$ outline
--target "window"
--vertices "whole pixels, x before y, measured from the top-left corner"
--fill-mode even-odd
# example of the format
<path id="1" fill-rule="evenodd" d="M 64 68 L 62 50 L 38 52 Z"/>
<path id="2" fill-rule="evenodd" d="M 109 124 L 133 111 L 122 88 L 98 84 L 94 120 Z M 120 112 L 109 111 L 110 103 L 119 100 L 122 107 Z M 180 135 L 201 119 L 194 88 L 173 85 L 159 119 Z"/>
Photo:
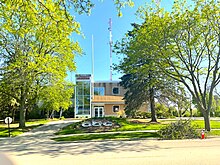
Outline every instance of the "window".
<path id="1" fill-rule="evenodd" d="M 104 96 L 105 92 L 105 88 L 103 87 L 94 87 L 94 95 L 97 95 Z"/>
<path id="2" fill-rule="evenodd" d="M 113 112 L 119 112 L 119 105 L 115 106 L 117 105 L 113 106 Z"/>
<path id="3" fill-rule="evenodd" d="M 119 93 L 119 87 L 115 87 L 112 89 L 112 93 L 115 95 L 118 95 Z"/>
<path id="4" fill-rule="evenodd" d="M 92 84 L 88 81 L 77 81 L 76 84 L 76 90 L 75 95 L 76 103 L 75 107 L 76 109 L 76 113 L 74 114 L 79 115 L 89 115 L 90 113 L 90 101 L 91 103 L 90 96 L 90 84 Z"/>

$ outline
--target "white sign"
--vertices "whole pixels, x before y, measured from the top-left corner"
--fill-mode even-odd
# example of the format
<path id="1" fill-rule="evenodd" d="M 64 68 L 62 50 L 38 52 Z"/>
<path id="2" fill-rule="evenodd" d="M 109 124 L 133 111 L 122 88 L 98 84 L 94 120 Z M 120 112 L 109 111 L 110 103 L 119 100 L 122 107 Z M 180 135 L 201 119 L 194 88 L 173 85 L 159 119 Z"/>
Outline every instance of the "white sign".
<path id="1" fill-rule="evenodd" d="M 10 117 L 6 117 L 5 119 L 5 123 L 8 124 L 12 123 L 12 118 Z"/>

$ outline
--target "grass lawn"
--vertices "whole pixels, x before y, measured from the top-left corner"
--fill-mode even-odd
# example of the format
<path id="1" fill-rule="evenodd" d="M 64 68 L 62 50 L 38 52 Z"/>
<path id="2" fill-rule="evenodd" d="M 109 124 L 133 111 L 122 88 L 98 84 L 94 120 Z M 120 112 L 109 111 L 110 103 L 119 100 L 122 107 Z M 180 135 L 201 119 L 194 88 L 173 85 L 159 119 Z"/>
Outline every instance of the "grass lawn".
<path id="1" fill-rule="evenodd" d="M 204 129 L 205 125 L 204 127 L 204 120 L 192 120 L 192 124 L 198 129 Z M 212 130 L 213 129 L 220 129 L 220 121 L 212 120 L 210 122 Z"/>
<path id="2" fill-rule="evenodd" d="M 158 130 L 167 124 L 159 123 L 139 122 L 135 121 L 130 121 L 126 119 L 122 118 L 107 117 L 106 119 L 111 122 L 116 123 L 117 126 L 118 124 L 118 127 L 113 127 L 107 130 L 100 129 L 98 128 L 94 130 L 90 130 L 81 126 L 82 122 L 84 122 L 84 121 L 72 124 L 66 127 L 65 127 L 60 131 L 56 133 L 56 135 L 60 135 L 75 134 L 87 133 L 96 132 L 96 133 L 101 132 L 110 132 L 125 131 L 129 131 L 146 130 Z"/>
<path id="3" fill-rule="evenodd" d="M 17 136 L 25 132 L 27 132 L 34 128 L 38 127 L 50 121 L 51 120 L 47 120 L 43 119 L 41 120 L 37 120 L 27 121 L 26 124 L 26 128 L 20 129 L 22 128 L 18 128 L 19 124 L 17 123 L 10 124 L 10 132 L 12 133 L 10 133 L 12 137 Z M 6 124 L 0 124 L 0 137 L 8 137 L 8 125 Z"/>
<path id="4" fill-rule="evenodd" d="M 136 139 L 153 137 L 156 138 L 160 136 L 156 133 L 148 132 L 132 132 L 126 133 L 122 131 L 130 131 L 151 130 L 158 130 L 172 122 L 176 122 L 178 120 L 157 120 L 160 122 L 156 123 L 150 123 L 149 120 L 126 119 L 111 117 L 106 117 L 108 118 L 98 119 L 87 119 L 87 121 L 96 120 L 106 120 L 110 121 L 115 124 L 107 129 L 103 128 L 105 126 L 97 127 L 92 127 L 84 128 L 80 125 L 85 121 L 78 122 L 63 128 L 62 130 L 55 134 L 58 135 L 78 134 L 89 133 L 97 133 L 95 134 L 74 135 L 70 136 L 53 138 L 53 140 L 58 141 L 69 141 L 90 140 L 95 140 L 116 139 L 132 139 L 136 138 Z M 202 120 L 192 120 L 192 123 L 198 131 L 204 128 L 204 121 Z M 220 136 L 220 130 L 212 130 L 211 132 L 207 133 L 206 132 L 206 137 L 213 136 Z M 213 121 L 215 120 L 209 122 L 211 122 L 211 127 L 214 129 L 220 129 L 220 121 Z M 99 132 L 110 132 L 106 134 L 102 134 Z M 116 132 L 120 132 L 121 133 L 116 133 Z"/>
<path id="5" fill-rule="evenodd" d="M 125 131 L 129 131 L 148 130 L 158 130 L 170 123 L 173 122 L 177 121 L 175 120 L 157 120 L 160 122 L 156 123 L 152 123 L 148 122 L 151 120 L 143 119 L 145 120 L 129 119 L 119 118 L 111 117 L 107 117 L 103 119 L 105 119 L 112 122 L 117 124 L 119 126 L 117 127 L 113 127 L 107 130 L 99 129 L 91 130 L 87 128 L 83 128 L 81 125 L 83 121 L 75 123 L 63 128 L 62 130 L 56 133 L 56 135 L 60 135 L 88 133 L 95 132 L 110 132 Z M 204 121 L 202 120 L 192 120 L 192 124 L 194 125 L 196 129 L 203 129 L 204 127 Z M 220 129 L 220 121 L 212 120 L 211 123 L 211 128 L 214 129 Z"/>
<path id="6" fill-rule="evenodd" d="M 220 130 L 211 130 L 210 132 L 206 133 L 206 137 L 213 136 L 220 136 Z"/>
<path id="7" fill-rule="evenodd" d="M 71 141 L 88 140 L 105 140 L 110 139 L 108 140 L 117 139 L 121 140 L 124 139 L 135 139 L 144 138 L 159 137 L 157 133 L 135 132 L 133 133 L 120 133 L 104 134 L 99 134 L 79 135 L 64 137 L 53 138 L 53 140 L 58 141 Z"/>

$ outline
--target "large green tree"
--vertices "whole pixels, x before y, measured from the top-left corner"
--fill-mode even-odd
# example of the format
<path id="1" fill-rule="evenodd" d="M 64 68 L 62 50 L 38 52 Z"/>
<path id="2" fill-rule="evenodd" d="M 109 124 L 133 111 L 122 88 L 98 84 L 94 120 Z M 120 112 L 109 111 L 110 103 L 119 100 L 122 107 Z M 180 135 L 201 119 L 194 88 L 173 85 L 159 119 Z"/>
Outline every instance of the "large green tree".
<path id="1" fill-rule="evenodd" d="M 65 8 L 50 0 L 46 1 L 20 1 L 16 3 L 9 1 L 0 4 L 0 51 L 2 63 L 1 64 L 1 78 L 0 82 L 1 88 L 0 87 L 1 92 L 17 100 L 19 104 L 20 118 L 19 127 L 25 127 L 25 115 L 27 106 L 33 102 L 41 91 L 49 86 L 59 86 L 59 84 L 64 82 L 68 70 L 75 70 L 74 55 L 79 52 L 80 54 L 81 50 L 77 42 L 69 39 L 69 36 L 74 32 L 79 33 L 79 25 L 65 10 Z"/>
<path id="2" fill-rule="evenodd" d="M 138 32 L 139 41 L 138 42 L 143 48 L 147 47 L 151 47 L 151 54 L 150 54 L 155 61 L 156 66 L 165 74 L 184 85 L 185 88 L 189 91 L 203 115 L 205 123 L 205 129 L 209 131 L 211 128 L 209 119 L 213 96 L 213 91 L 220 81 L 220 66 L 219 62 L 220 58 L 220 9 L 220 4 L 218 1 L 210 0 L 200 0 L 198 1 L 193 1 L 193 4 L 188 5 L 183 1 L 175 1 L 171 12 L 165 11 L 158 6 L 152 6 L 140 9 L 140 14 L 144 21 L 141 27 L 142 27 Z"/>
<path id="3" fill-rule="evenodd" d="M 179 86 L 177 82 L 169 77 L 160 70 L 161 68 L 156 65 L 157 61 L 161 59 L 154 56 L 154 52 L 153 47 L 147 40 L 143 40 L 143 36 L 139 34 L 145 27 L 137 24 L 133 24 L 133 30 L 128 32 L 125 37 L 121 41 L 116 43 L 115 48 L 115 52 L 120 55 L 123 55 L 121 62 L 115 67 L 125 75 L 121 77 L 121 85 L 127 90 L 124 98 L 126 102 L 126 112 L 129 113 L 137 110 L 144 102 L 148 102 L 150 104 L 151 116 L 151 121 L 156 123 L 155 100 L 156 99 L 160 100 L 160 98 L 165 97 L 169 100 L 174 94 L 177 95 L 177 90 Z"/>

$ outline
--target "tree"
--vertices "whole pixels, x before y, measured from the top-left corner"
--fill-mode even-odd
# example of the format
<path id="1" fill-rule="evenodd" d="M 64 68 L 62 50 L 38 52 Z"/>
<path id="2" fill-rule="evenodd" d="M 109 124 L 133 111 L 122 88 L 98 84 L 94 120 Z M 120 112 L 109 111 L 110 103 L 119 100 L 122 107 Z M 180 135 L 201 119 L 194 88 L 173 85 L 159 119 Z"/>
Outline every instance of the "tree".
<path id="1" fill-rule="evenodd" d="M 0 100 L 0 109 L 1 115 L 0 113 L 0 118 L 4 118 L 3 119 L 8 116 L 11 116 L 14 122 L 15 119 L 15 116 L 16 112 L 18 109 L 19 105 L 14 98 L 12 98 L 9 96 L 2 94 L 1 93 Z"/>
<path id="2" fill-rule="evenodd" d="M 43 91 L 39 94 L 38 105 L 41 109 L 46 109 L 48 112 L 49 115 L 49 110 L 52 110 L 52 115 L 54 111 L 61 111 L 66 110 L 70 107 L 69 106 L 73 104 L 73 103 L 71 100 L 74 88 L 74 87 L 71 83 L 65 82 L 61 82 L 63 83 L 60 83 L 48 86 L 42 90 Z"/>
<path id="3" fill-rule="evenodd" d="M 165 11 L 157 6 L 143 8 L 140 13 L 144 21 L 139 31 L 137 36 L 142 37 L 139 41 L 143 48 L 147 46 L 151 46 L 152 55 L 156 62 L 157 67 L 165 74 L 177 81 L 183 84 L 185 88 L 189 91 L 203 115 L 205 124 L 205 129 L 209 131 L 211 130 L 209 118 L 212 105 L 213 91 L 220 81 L 220 71 L 219 73 L 220 66 L 219 62 L 220 58 L 220 12 L 219 7 L 220 3 L 213 0 L 208 1 L 202 0 L 194 1 L 193 5 L 188 5 L 184 2 L 179 1 L 175 1 L 171 12 Z"/>
<path id="4" fill-rule="evenodd" d="M 25 118 L 26 108 L 34 103 L 40 91 L 47 86 L 50 85 L 56 84 L 63 81 L 67 70 L 75 70 L 74 58 L 74 54 L 82 52 L 77 42 L 72 41 L 68 38 L 73 32 L 79 34 L 80 24 L 74 20 L 72 16 L 69 13 L 70 8 L 73 7 L 75 12 L 81 14 L 85 13 L 89 14 L 94 4 L 91 0 L 56 0 L 52 1 L 48 0 L 44 1 L 36 0 L 37 1 L 24 0 L 18 1 L 15 0 L 11 1 L 0 1 L 0 51 L 2 61 L 1 66 L 1 80 L 0 84 L 2 88 L 0 92 L 15 99 L 19 103 L 20 109 L 20 120 L 19 127 L 25 127 Z M 119 16 L 121 16 L 121 8 L 127 5 L 132 6 L 135 4 L 130 0 L 115 0 L 114 3 L 118 11 Z"/>
<path id="5" fill-rule="evenodd" d="M 167 98 L 171 98 L 171 94 L 177 94 L 175 90 L 179 88 L 178 83 L 163 73 L 160 68 L 156 64 L 159 59 L 154 55 L 153 47 L 149 44 L 147 40 L 144 40 L 142 35 L 139 35 L 145 27 L 137 24 L 132 24 L 134 28 L 132 31 L 128 31 L 125 38 L 123 38 L 121 42 L 117 42 L 115 46 L 115 52 L 120 55 L 123 53 L 124 57 L 121 61 L 115 68 L 125 74 L 125 75 L 121 77 L 121 85 L 127 90 L 124 97 L 126 105 L 126 109 L 127 113 L 135 111 L 145 102 L 149 102 L 151 111 L 151 121 L 156 123 L 155 100 L 156 97 L 159 101 L 162 96 Z"/>
<path id="6" fill-rule="evenodd" d="M 69 35 L 74 32 L 79 34 L 79 24 L 62 8 L 57 4 L 51 1 L 23 1 L 20 3 L 13 3 L 12 1 L 8 1 L 4 4 L 0 3 L 0 51 L 2 63 L 1 64 L 1 75 L 0 86 L 1 84 L 0 92 L 13 98 L 19 103 L 20 118 L 19 127 L 25 127 L 25 120 L 26 108 L 35 101 L 39 93 L 45 88 L 63 83 L 67 74 L 67 70 L 75 70 L 74 57 L 76 53 L 80 53 L 81 49 L 77 42 L 72 41 L 69 39 Z M 46 9 L 50 9 L 50 12 Z M 68 15 L 68 21 L 66 18 Z"/>

